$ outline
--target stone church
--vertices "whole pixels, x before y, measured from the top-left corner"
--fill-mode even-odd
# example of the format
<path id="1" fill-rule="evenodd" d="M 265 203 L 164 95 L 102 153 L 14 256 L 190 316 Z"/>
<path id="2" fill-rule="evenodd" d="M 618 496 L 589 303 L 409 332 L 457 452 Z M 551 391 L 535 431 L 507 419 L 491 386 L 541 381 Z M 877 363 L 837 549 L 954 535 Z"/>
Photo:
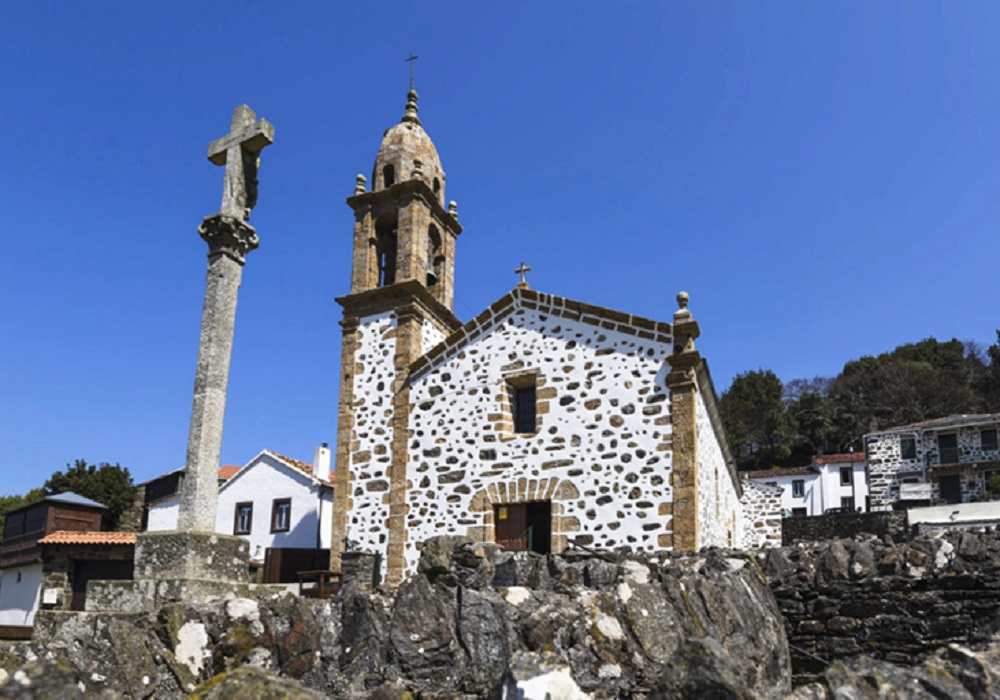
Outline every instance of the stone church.
<path id="1" fill-rule="evenodd" d="M 353 266 L 350 292 L 337 299 L 344 311 L 336 457 L 333 538 L 335 556 L 345 545 L 383 554 L 389 583 L 399 582 L 419 559 L 419 543 L 436 534 L 460 534 L 512 548 L 556 553 L 573 543 L 608 549 L 688 551 L 711 545 L 746 546 L 762 541 L 762 519 L 739 481 L 724 437 L 708 367 L 694 346 L 700 331 L 682 292 L 671 324 L 531 290 L 525 281 L 465 324 L 453 312 L 456 243 L 462 231 L 454 201 L 446 204 L 446 178 L 439 156 L 418 115 L 417 93 L 411 88 L 402 120 L 384 133 L 369 183 L 361 174 L 348 204 L 354 212 Z"/>

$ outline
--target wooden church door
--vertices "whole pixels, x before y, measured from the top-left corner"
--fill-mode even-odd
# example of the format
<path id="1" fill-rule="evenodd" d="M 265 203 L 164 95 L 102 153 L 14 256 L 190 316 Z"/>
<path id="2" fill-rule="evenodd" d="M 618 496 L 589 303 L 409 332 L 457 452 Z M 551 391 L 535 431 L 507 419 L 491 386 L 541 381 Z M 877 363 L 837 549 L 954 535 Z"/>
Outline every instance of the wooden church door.
<path id="1" fill-rule="evenodd" d="M 496 542 L 508 550 L 525 550 L 529 548 L 526 534 L 527 524 L 527 506 L 523 504 L 507 504 L 495 506 Z"/>

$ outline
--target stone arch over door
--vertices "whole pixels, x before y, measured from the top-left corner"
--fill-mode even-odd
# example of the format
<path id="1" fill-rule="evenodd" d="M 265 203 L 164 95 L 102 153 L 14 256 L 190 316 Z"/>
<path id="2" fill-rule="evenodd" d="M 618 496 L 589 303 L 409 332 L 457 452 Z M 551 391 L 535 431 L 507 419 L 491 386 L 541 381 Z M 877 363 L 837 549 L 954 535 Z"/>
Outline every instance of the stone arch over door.
<path id="1" fill-rule="evenodd" d="M 494 505 L 512 504 L 550 501 L 552 518 L 550 552 L 559 553 L 567 548 L 569 535 L 580 531 L 580 520 L 573 516 L 565 516 L 563 503 L 580 498 L 579 490 L 571 481 L 554 478 L 520 478 L 490 484 L 473 495 L 469 511 L 480 518 L 480 524 L 467 527 L 466 534 L 476 542 L 496 542 L 494 523 Z"/>

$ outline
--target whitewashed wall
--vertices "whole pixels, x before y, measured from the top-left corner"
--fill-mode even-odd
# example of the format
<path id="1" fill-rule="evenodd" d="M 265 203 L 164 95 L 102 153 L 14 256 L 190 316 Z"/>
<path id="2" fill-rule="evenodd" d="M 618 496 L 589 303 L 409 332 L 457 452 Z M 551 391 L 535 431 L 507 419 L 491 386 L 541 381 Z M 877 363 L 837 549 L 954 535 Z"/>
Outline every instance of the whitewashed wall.
<path id="1" fill-rule="evenodd" d="M 388 528 L 388 504 L 383 501 L 389 490 L 388 472 L 391 462 L 390 448 L 392 439 L 391 417 L 393 404 L 392 385 L 394 375 L 395 333 L 397 326 L 395 313 L 388 312 L 361 318 L 359 322 L 353 389 L 354 413 L 351 465 L 354 480 L 348 538 L 364 550 L 385 552 Z"/>
<path id="2" fill-rule="evenodd" d="M 265 452 L 225 483 L 219 493 L 216 528 L 219 533 L 234 534 L 234 520 L 236 503 L 253 502 L 252 528 L 249 535 L 244 537 L 250 541 L 250 554 L 253 559 L 262 559 L 267 547 L 316 548 L 318 534 L 324 536 L 329 547 L 329 526 L 321 533 L 319 519 L 319 488 L 310 476 L 280 464 Z M 291 498 L 291 510 L 290 531 L 281 533 L 270 533 L 273 500 Z M 332 510 L 332 502 L 327 489 L 323 510 Z"/>
<path id="3" fill-rule="evenodd" d="M 583 536 L 597 548 L 629 547 L 635 550 L 659 550 L 658 536 L 665 534 L 671 508 L 669 398 L 664 382 L 671 343 L 651 340 L 520 307 L 413 382 L 409 466 L 407 564 L 412 569 L 418 558 L 417 543 L 448 530 L 483 540 L 492 538 L 492 503 L 553 500 L 553 536 Z M 496 427 L 510 418 L 506 400 L 506 376 L 537 370 L 540 413 L 540 431 L 532 435 L 515 435 Z"/>
<path id="4" fill-rule="evenodd" d="M 7 626 L 30 626 L 38 609 L 42 576 L 42 567 L 40 563 L 26 566 L 7 568 L 3 570 L 3 577 L 0 583 L 0 625 Z M 20 573 L 20 581 L 17 580 Z"/>
<path id="5" fill-rule="evenodd" d="M 163 500 L 151 506 L 148 511 L 147 527 L 147 531 L 167 531 L 176 530 L 178 519 L 180 496 L 179 495 Z"/>
<path id="6" fill-rule="evenodd" d="M 810 512 L 810 515 L 823 513 L 828 508 L 840 508 L 844 497 L 854 497 L 854 511 L 860 508 L 865 509 L 865 498 L 868 494 L 864 461 L 853 464 L 827 464 L 820 467 L 820 477 L 821 483 L 819 490 L 822 496 L 822 503 L 816 512 Z M 846 485 L 841 483 L 840 467 L 846 467 L 851 469 L 851 483 Z"/>
<path id="7" fill-rule="evenodd" d="M 697 395 L 696 415 L 697 435 L 699 510 L 699 547 L 717 546 L 724 547 L 738 546 L 742 540 L 743 520 L 742 510 L 736 486 L 731 477 L 700 390 Z"/>

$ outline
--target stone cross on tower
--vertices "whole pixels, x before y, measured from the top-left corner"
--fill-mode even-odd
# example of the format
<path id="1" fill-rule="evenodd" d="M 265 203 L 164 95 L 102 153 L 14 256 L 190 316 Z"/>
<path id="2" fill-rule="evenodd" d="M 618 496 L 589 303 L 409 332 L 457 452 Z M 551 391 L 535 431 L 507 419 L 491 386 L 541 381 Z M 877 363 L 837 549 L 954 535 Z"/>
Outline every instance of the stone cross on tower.
<path id="1" fill-rule="evenodd" d="M 207 278 L 185 472 L 177 528 L 191 532 L 215 532 L 218 491 L 218 474 L 228 379 L 234 330 L 237 296 L 246 254 L 257 247 L 259 242 L 255 229 L 246 222 L 257 197 L 257 168 L 259 152 L 273 141 L 274 127 L 264 119 L 257 120 L 254 112 L 245 104 L 234 109 L 231 133 L 209 145 L 208 158 L 212 163 L 226 166 L 221 212 L 204 219 L 198 231 L 209 246 Z"/>

